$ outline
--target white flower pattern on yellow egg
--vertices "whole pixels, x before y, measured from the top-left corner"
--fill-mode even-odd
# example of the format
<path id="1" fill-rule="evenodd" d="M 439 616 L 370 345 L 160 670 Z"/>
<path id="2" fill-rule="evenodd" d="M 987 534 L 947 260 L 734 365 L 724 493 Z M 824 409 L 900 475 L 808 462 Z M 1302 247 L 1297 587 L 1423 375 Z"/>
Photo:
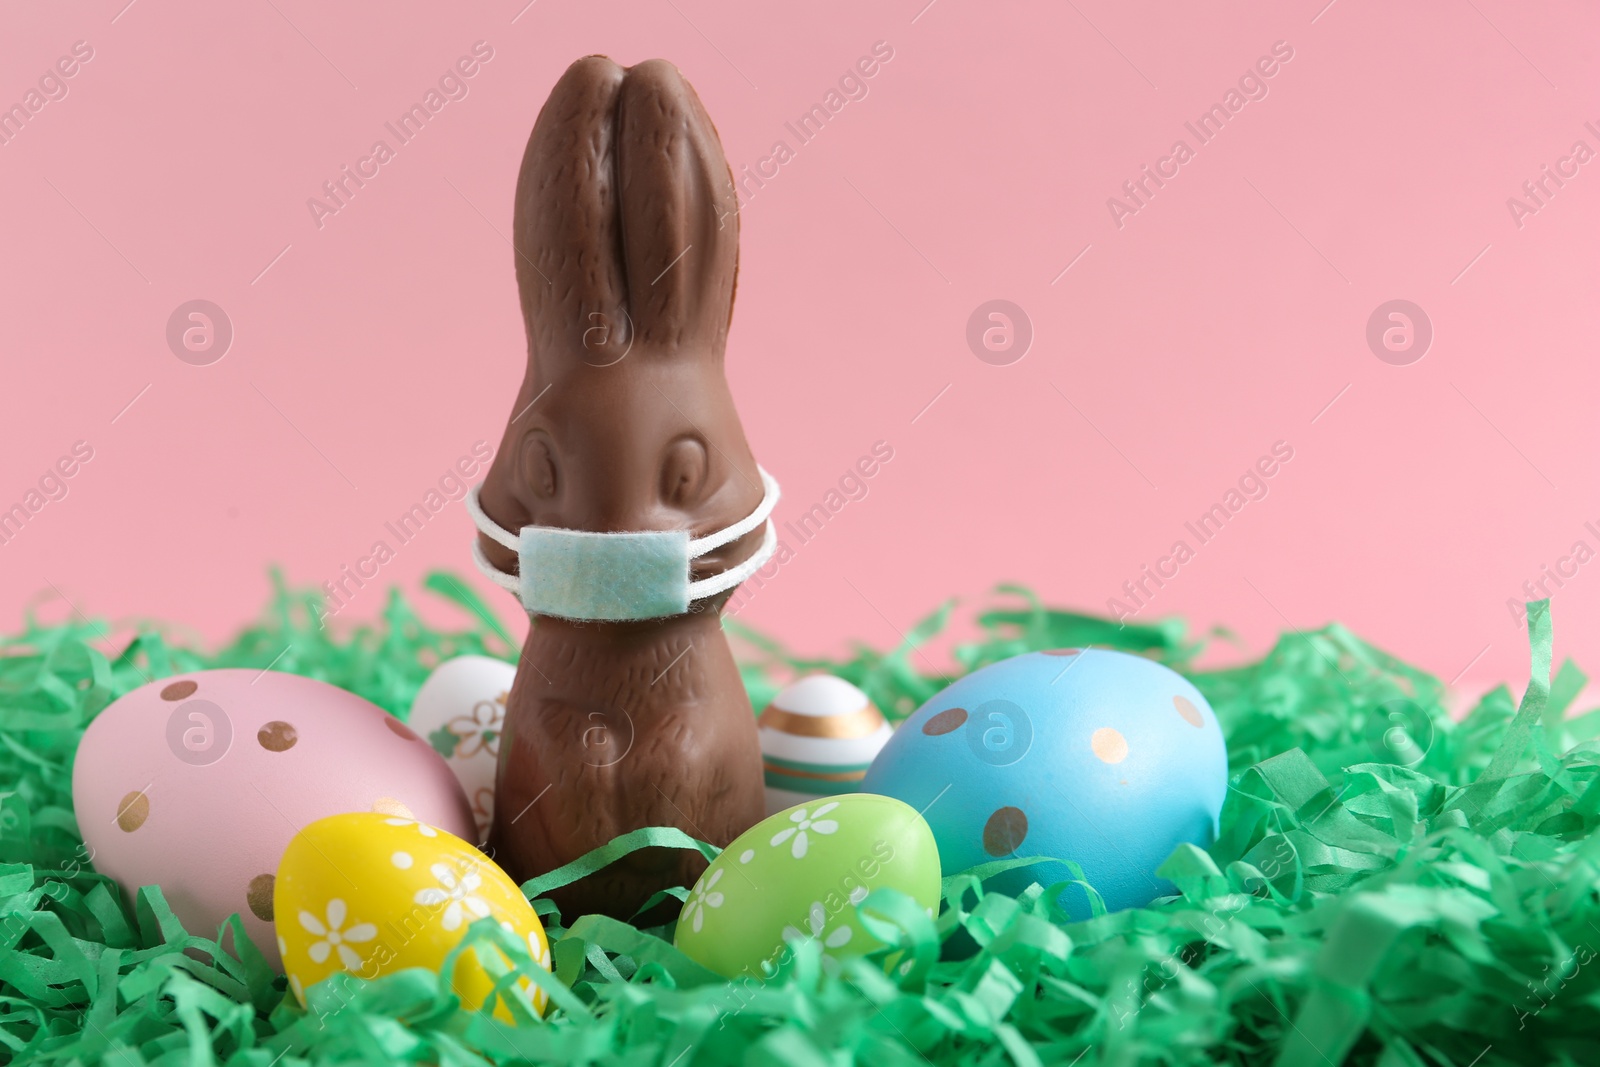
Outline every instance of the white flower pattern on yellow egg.
<path id="1" fill-rule="evenodd" d="M 473 894 L 482 884 L 482 877 L 474 870 L 467 866 L 459 876 L 445 863 L 434 863 L 428 870 L 439 884 L 435 887 L 427 887 L 417 891 L 413 899 L 416 904 L 433 907 L 443 904 L 442 927 L 448 931 L 456 930 L 463 924 L 465 912 L 470 912 L 473 918 L 482 918 L 491 915 L 491 908 L 483 899 Z"/>
<path id="2" fill-rule="evenodd" d="M 797 825 L 782 829 L 771 838 L 770 845 L 777 847 L 792 839 L 791 854 L 795 859 L 803 859 L 807 853 L 809 844 L 809 833 L 824 835 L 835 833 L 839 826 L 838 821 L 820 818 L 839 806 L 837 802 L 829 802 L 813 809 L 799 808 L 790 815 L 790 820 Z"/>
<path id="3" fill-rule="evenodd" d="M 548 943 L 542 943 L 538 932 L 530 930 L 527 937 L 531 953 L 535 961 L 546 970 L 551 970 L 551 957 Z"/>
<path id="4" fill-rule="evenodd" d="M 693 931 L 700 932 L 703 926 L 707 908 L 720 908 L 726 899 L 722 892 L 714 890 L 715 885 L 720 881 L 725 871 L 719 867 L 704 884 L 697 884 L 682 912 L 680 921 L 690 921 Z"/>
<path id="5" fill-rule="evenodd" d="M 417 820 L 399 817 L 391 817 L 384 820 L 387 825 L 394 826 L 415 826 L 423 837 L 436 838 L 439 834 L 435 828 Z"/>
<path id="6" fill-rule="evenodd" d="M 362 943 L 373 940 L 378 931 L 373 923 L 358 923 L 345 928 L 347 905 L 342 898 L 331 898 L 325 908 L 326 923 L 305 910 L 299 911 L 298 920 L 303 929 L 317 938 L 308 948 L 308 955 L 314 963 L 321 964 L 326 962 L 331 954 L 336 953 L 342 966 L 348 971 L 357 972 L 361 970 L 362 960 L 360 954 L 350 947 L 350 943 Z"/>

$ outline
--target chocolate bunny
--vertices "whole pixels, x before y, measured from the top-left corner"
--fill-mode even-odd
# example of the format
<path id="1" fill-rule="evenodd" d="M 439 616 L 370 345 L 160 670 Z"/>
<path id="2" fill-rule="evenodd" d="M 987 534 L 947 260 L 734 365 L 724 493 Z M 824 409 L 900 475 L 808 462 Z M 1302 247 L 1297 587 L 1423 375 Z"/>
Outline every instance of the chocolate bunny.
<path id="1" fill-rule="evenodd" d="M 520 595 L 532 621 L 507 706 L 497 774 L 491 853 L 518 882 L 546 872 L 638 827 L 666 825 L 723 846 L 763 816 L 763 777 L 755 719 L 719 619 L 732 588 L 769 557 L 776 539 L 768 519 L 778 488 L 752 458 L 722 369 L 738 261 L 738 218 L 730 171 L 715 130 L 693 90 L 672 64 L 656 59 L 628 68 L 592 55 L 569 66 L 540 113 L 523 156 L 516 192 L 513 244 L 528 345 L 528 368 L 498 452 L 482 485 L 469 499 L 481 532 L 474 552 L 484 572 Z M 692 883 L 706 864 L 693 853 L 651 847 L 553 894 L 567 919 L 592 911 L 627 919 L 659 889 Z"/>

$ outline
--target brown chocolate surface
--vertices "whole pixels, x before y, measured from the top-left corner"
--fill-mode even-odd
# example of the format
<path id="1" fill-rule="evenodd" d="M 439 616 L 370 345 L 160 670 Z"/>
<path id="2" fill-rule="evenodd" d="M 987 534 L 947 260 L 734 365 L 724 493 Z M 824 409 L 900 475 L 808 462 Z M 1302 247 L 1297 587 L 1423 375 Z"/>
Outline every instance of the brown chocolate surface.
<path id="1" fill-rule="evenodd" d="M 593 55 L 568 67 L 538 117 L 518 174 L 514 223 L 515 264 L 528 341 L 528 367 L 479 499 L 490 518 L 511 531 L 530 524 L 602 532 L 687 529 L 699 537 L 745 517 L 762 499 L 761 481 L 722 370 L 739 257 L 737 204 L 718 136 L 694 91 L 671 64 L 657 59 L 627 68 Z M 542 874 L 640 826 L 669 825 L 723 846 L 763 815 L 762 772 L 755 721 L 717 615 L 726 594 L 684 616 L 636 623 L 584 623 L 534 617 L 507 706 L 490 845 L 496 859 L 518 882 Z M 684 853 L 647 850 L 554 894 L 567 920 L 594 910 L 626 919 L 657 889 L 691 883 L 705 863 Z M 705 577 L 749 557 L 761 543 L 761 529 L 696 561 L 693 577 Z M 488 559 L 514 574 L 516 554 L 481 536 Z"/>

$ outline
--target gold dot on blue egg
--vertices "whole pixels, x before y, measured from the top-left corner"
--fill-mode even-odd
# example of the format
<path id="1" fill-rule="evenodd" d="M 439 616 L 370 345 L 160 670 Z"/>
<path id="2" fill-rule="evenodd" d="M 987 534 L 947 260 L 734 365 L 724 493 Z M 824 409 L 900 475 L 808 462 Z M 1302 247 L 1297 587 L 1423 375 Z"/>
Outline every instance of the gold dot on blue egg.
<path id="1" fill-rule="evenodd" d="M 924 722 L 922 732 L 929 736 L 940 736 L 954 731 L 967 722 L 968 714 L 964 708 L 954 707 L 937 713 Z"/>
<path id="2" fill-rule="evenodd" d="M 994 856 L 1012 855 L 1027 837 L 1029 825 L 1028 818 L 1023 810 L 1014 806 L 1005 806 L 994 811 L 986 821 L 983 833 L 983 847 L 988 854 Z"/>
<path id="3" fill-rule="evenodd" d="M 1114 764 L 1122 762 L 1128 756 L 1129 748 L 1126 738 L 1118 731 L 1109 727 L 1103 727 L 1094 731 L 1091 737 L 1091 747 L 1095 755 L 1105 763 Z"/>

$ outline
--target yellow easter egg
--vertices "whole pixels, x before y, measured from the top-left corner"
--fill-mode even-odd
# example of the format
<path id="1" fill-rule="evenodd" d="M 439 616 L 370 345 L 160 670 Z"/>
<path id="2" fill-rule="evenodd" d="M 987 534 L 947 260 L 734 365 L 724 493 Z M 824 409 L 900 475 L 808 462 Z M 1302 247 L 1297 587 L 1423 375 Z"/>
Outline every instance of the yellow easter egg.
<path id="1" fill-rule="evenodd" d="M 515 883 L 476 847 L 450 833 L 410 819 L 366 812 L 335 815 L 309 824 L 293 837 L 280 862 L 274 889 L 274 911 L 279 947 L 292 991 L 304 1007 L 308 988 L 340 970 L 371 979 L 413 966 L 440 972 L 447 954 L 456 946 L 474 921 L 491 917 L 523 943 L 539 966 L 550 969 L 550 950 L 541 922 Z M 501 950 L 478 944 L 459 956 L 453 974 L 453 990 L 468 1010 L 478 1010 L 488 998 L 495 983 L 490 971 L 511 965 Z M 520 979 L 514 991 L 538 1014 L 545 1010 L 545 993 L 528 979 Z M 513 1017 L 501 1002 L 494 1015 L 511 1022 Z M 480 953 L 495 956 L 487 970 Z"/>

